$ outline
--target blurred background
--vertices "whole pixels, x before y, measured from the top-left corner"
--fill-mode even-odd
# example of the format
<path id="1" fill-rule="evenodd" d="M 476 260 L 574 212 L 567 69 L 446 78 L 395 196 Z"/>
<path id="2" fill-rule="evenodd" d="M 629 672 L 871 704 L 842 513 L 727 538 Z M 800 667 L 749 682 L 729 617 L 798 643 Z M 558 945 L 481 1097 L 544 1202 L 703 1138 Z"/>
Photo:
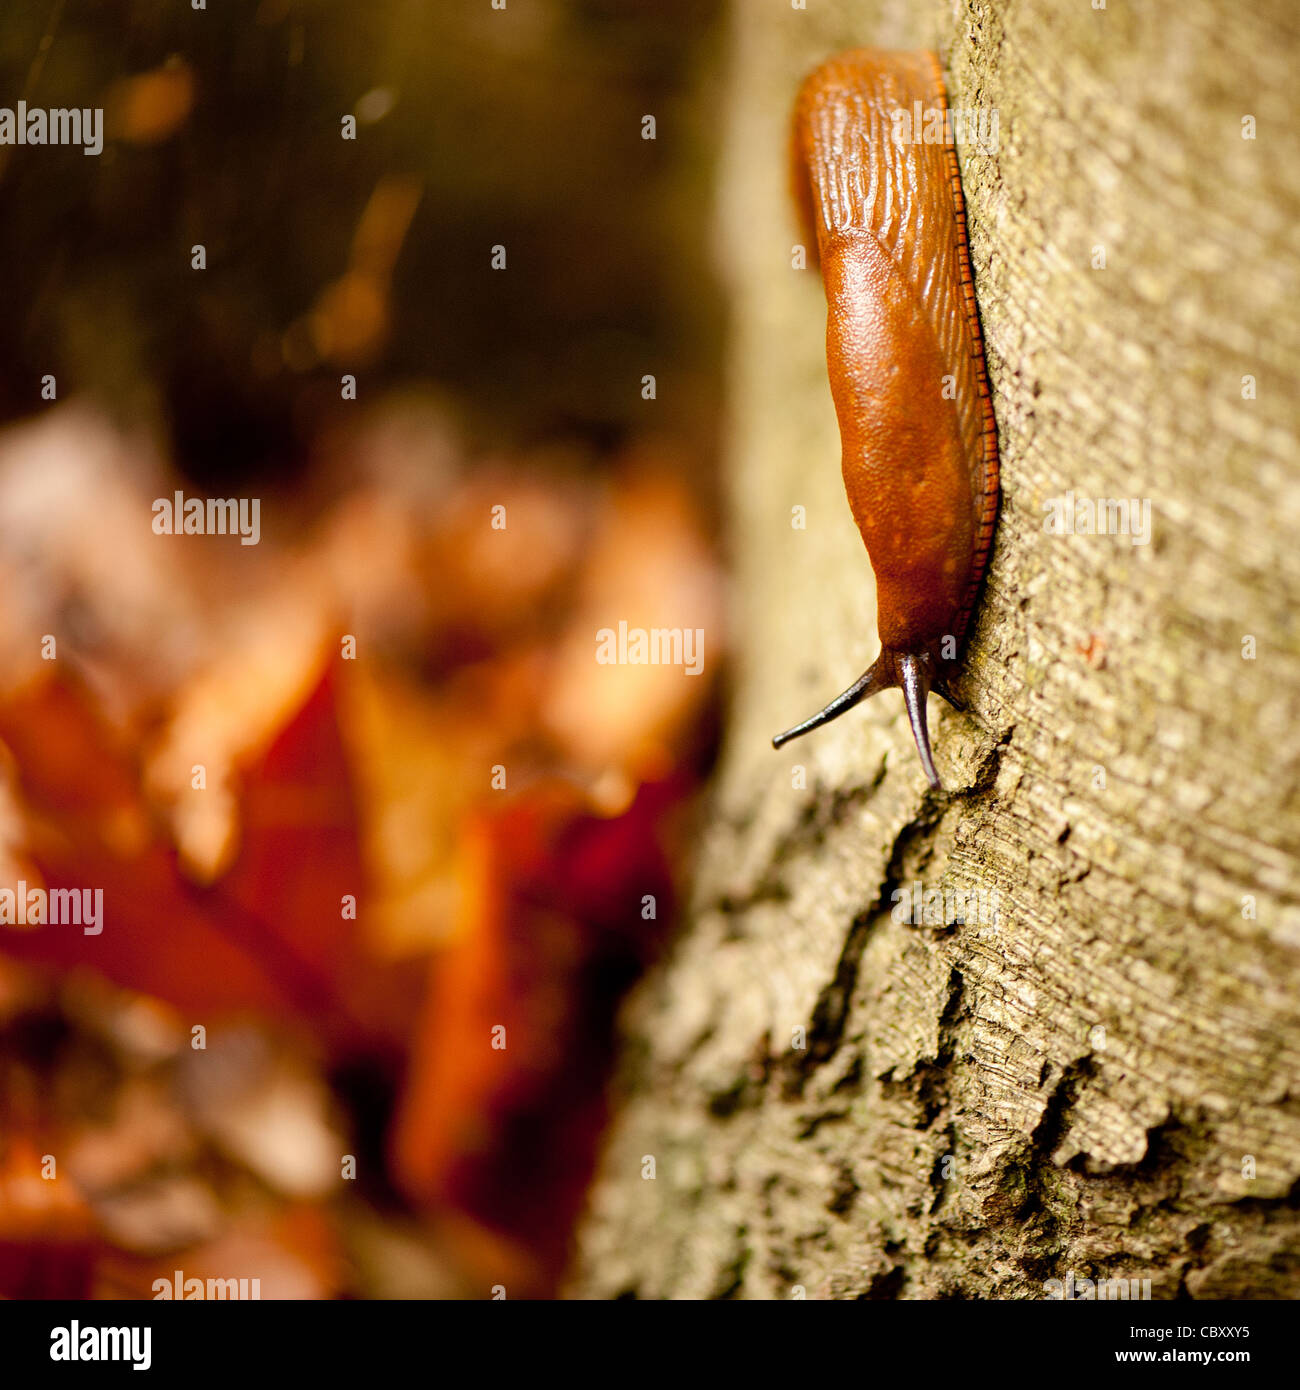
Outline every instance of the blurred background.
<path id="1" fill-rule="evenodd" d="M 716 482 L 723 303 L 709 263 L 710 193 L 721 76 L 721 5 L 713 0 L 509 0 L 509 5 L 275 0 L 197 10 L 159 0 L 29 0 L 0 18 L 0 102 L 104 109 L 104 151 L 0 144 L 0 890 L 102 889 L 103 929 L 0 920 L 0 1296 L 147 1297 L 192 1280 L 258 1278 L 261 1298 L 549 1296 L 557 1287 L 602 1133 L 619 998 L 669 937 L 713 751 L 724 651 Z M 154 533 L 154 500 L 184 496 L 260 499 L 261 539 Z M 703 669 L 596 662 L 599 628 L 703 630 Z"/>

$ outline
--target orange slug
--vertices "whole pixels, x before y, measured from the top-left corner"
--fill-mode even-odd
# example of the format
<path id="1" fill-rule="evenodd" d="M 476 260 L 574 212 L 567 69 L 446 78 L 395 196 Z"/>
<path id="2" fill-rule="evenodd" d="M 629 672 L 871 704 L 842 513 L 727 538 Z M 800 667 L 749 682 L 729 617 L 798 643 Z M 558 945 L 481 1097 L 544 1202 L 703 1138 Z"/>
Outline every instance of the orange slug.
<path id="1" fill-rule="evenodd" d="M 828 373 L 842 440 L 842 470 L 847 496 L 876 577 L 881 654 L 862 676 L 818 713 L 773 739 L 775 747 L 820 726 L 879 691 L 900 685 L 923 768 L 931 787 L 941 788 L 929 744 L 925 699 L 931 688 L 953 703 L 948 684 L 990 550 L 999 496 L 996 432 L 975 300 L 956 150 L 950 139 L 926 141 L 940 127 L 910 128 L 915 114 L 947 111 L 939 59 L 932 53 L 894 53 L 864 49 L 841 54 L 811 73 L 800 90 L 795 109 L 794 147 L 798 198 L 814 228 L 826 295 Z"/>

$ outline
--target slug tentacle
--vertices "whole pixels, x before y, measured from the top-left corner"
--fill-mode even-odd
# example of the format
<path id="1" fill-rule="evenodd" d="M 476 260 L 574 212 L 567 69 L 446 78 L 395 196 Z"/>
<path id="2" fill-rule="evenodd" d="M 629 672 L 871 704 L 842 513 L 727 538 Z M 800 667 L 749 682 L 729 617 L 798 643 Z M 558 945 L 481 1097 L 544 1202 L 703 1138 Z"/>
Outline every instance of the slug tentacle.
<path id="1" fill-rule="evenodd" d="M 874 664 L 852 685 L 836 697 L 817 713 L 772 739 L 773 748 L 778 749 L 791 740 L 833 720 L 863 700 L 882 690 L 890 688 L 898 683 L 887 654 L 883 651 Z"/>
<path id="2" fill-rule="evenodd" d="M 929 687 L 928 671 L 924 662 L 910 652 L 898 657 L 897 667 L 909 721 L 927 780 L 933 789 L 943 789 L 934 764 L 929 739 L 926 712 L 926 698 Z"/>
<path id="3" fill-rule="evenodd" d="M 948 672 L 941 667 L 932 673 L 930 681 L 930 689 L 939 696 L 953 709 L 958 712 L 963 713 L 968 709 L 966 703 L 957 696 L 951 688 Z"/>

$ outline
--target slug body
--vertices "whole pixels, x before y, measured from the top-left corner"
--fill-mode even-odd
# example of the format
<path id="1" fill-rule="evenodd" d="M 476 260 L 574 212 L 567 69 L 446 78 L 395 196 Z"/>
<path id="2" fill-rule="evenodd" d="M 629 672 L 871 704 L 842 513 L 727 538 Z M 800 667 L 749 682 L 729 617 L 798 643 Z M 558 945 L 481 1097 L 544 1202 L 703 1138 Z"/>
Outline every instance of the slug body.
<path id="1" fill-rule="evenodd" d="M 937 56 L 859 49 L 832 59 L 806 79 L 796 104 L 794 137 L 797 193 L 814 231 L 827 299 L 827 367 L 842 440 L 842 469 L 848 500 L 876 576 L 881 654 L 867 672 L 822 711 L 772 740 L 776 747 L 827 722 L 878 691 L 900 685 L 927 780 L 939 788 L 928 739 L 925 698 L 930 688 L 950 699 L 947 681 L 969 619 L 991 544 L 999 497 L 996 436 L 970 266 L 956 151 L 951 142 L 924 141 L 913 115 L 947 110 Z"/>

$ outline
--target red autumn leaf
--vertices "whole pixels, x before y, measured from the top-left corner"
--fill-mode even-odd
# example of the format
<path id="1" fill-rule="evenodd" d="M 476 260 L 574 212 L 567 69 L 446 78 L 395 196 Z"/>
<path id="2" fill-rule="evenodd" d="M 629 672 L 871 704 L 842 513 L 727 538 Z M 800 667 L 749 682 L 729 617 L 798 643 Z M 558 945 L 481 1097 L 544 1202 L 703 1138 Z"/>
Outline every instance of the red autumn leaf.
<path id="1" fill-rule="evenodd" d="M 423 1022 L 415 1040 L 408 1085 L 393 1138 L 394 1165 L 405 1188 L 426 1202 L 449 1204 L 529 1242 L 553 1279 L 562 1264 L 566 1239 L 588 1181 L 604 1116 L 604 1091 L 617 1000 L 657 941 L 657 922 L 667 919 L 671 889 L 658 832 L 664 808 L 680 791 L 646 787 L 621 817 L 593 815 L 583 794 L 565 783 L 540 784 L 499 810 L 483 811 L 467 825 L 464 858 L 470 878 L 464 914 L 454 945 L 434 960 Z M 655 919 L 642 918 L 642 901 L 647 894 L 658 901 Z"/>
<path id="2" fill-rule="evenodd" d="M 177 854 L 160 836 L 139 793 L 136 762 L 96 717 L 85 692 L 55 677 L 0 703 L 0 734 L 15 756 L 20 792 L 31 814 L 30 856 L 48 887 L 103 890 L 103 930 L 92 936 L 72 924 L 0 929 L 0 949 L 17 958 L 96 969 L 117 983 L 158 996 L 208 1021 L 215 1014 L 241 1010 L 294 1015 L 336 1043 L 395 1036 L 393 1013 L 355 987 L 363 976 L 357 922 L 342 915 L 342 897 L 361 893 L 355 817 L 336 719 L 334 677 L 327 672 L 245 779 L 241 848 L 231 871 L 212 888 L 197 887 L 180 871 Z"/>

